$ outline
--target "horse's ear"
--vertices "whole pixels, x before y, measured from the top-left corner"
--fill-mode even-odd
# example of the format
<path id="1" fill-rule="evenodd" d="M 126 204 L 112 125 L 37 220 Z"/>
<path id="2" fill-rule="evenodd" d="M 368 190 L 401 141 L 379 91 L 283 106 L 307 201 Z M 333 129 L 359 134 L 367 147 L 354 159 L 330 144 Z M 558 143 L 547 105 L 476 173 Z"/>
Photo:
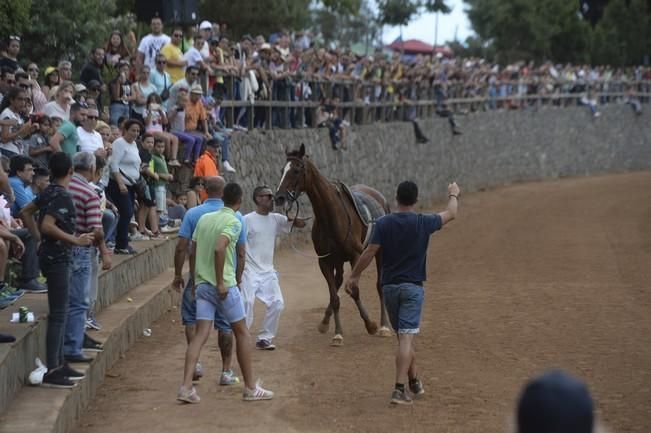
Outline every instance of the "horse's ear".
<path id="1" fill-rule="evenodd" d="M 301 143 L 300 149 L 299 150 L 301 159 L 305 154 L 305 147 L 304 143 Z"/>

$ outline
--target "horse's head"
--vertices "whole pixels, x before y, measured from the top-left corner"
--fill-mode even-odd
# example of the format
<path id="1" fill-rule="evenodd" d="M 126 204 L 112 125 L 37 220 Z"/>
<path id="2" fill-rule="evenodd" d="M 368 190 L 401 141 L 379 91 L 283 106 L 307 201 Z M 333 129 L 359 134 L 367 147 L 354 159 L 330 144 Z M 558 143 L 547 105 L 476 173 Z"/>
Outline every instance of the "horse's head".
<path id="1" fill-rule="evenodd" d="M 278 206 L 288 208 L 297 200 L 301 193 L 305 191 L 305 164 L 304 160 L 305 154 L 305 145 L 302 143 L 300 149 L 288 152 L 286 163 L 282 170 L 281 180 L 275 195 L 275 204 Z"/>

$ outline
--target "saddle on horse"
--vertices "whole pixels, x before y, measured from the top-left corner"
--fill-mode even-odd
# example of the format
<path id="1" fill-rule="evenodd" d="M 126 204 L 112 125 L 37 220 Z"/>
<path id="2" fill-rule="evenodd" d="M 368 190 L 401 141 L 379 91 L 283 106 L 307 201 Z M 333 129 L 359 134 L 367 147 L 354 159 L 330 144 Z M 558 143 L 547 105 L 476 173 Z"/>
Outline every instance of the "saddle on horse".
<path id="1" fill-rule="evenodd" d="M 354 204 L 355 210 L 363 224 L 367 227 L 366 234 L 363 244 L 365 248 L 373 233 L 373 228 L 376 220 L 386 214 L 385 210 L 382 206 L 374 197 L 362 191 L 350 188 L 344 183 L 340 182 L 341 190 L 351 199 Z"/>

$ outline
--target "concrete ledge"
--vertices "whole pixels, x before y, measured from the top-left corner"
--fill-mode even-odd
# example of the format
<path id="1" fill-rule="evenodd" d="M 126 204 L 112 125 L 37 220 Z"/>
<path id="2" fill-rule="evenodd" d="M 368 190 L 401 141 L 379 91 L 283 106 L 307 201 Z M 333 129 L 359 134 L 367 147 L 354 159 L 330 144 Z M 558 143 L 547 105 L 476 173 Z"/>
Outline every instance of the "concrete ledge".
<path id="1" fill-rule="evenodd" d="M 103 325 L 102 331 L 93 333 L 94 337 L 103 342 L 105 348 L 86 369 L 86 377 L 72 390 L 64 390 L 36 387 L 23 387 L 21 391 L 13 397 L 6 411 L 0 418 L 0 433 L 19 432 L 23 433 L 38 432 L 64 433 L 70 431 L 104 379 L 106 371 L 135 343 L 138 337 L 142 336 L 143 330 L 180 301 L 180 294 L 169 287 L 174 274 L 172 267 L 129 292 L 130 301 L 125 296 L 106 308 L 98 317 Z M 85 366 L 76 363 L 74 367 L 82 371 Z"/>
<path id="2" fill-rule="evenodd" d="M 12 306 L 0 311 L 0 332 L 16 336 L 16 343 L 0 345 L 0 414 L 4 413 L 15 395 L 25 383 L 30 372 L 35 368 L 34 359 L 38 356 L 45 362 L 45 338 L 47 326 L 46 319 L 48 311 L 47 296 L 40 294 L 27 294 Z M 135 287 L 160 274 L 172 265 L 176 240 L 138 242 L 134 245 L 141 251 L 136 256 L 113 256 L 113 269 L 100 273 L 97 311 L 100 312 Z M 36 322 L 29 324 L 9 324 L 12 312 L 16 311 L 21 306 L 25 306 L 35 313 Z M 165 286 L 172 280 L 166 281 Z"/>

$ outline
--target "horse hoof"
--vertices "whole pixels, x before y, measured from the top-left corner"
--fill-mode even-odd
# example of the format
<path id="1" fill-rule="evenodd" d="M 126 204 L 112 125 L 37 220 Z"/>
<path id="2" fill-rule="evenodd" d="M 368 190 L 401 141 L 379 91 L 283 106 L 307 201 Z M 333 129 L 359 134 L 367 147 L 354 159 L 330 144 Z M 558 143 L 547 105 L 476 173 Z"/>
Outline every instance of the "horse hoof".
<path id="1" fill-rule="evenodd" d="M 382 326 L 379 331 L 378 334 L 378 336 L 383 337 L 391 337 L 393 334 L 391 330 L 387 327 L 386 326 Z"/>
<path id="2" fill-rule="evenodd" d="M 339 334 L 336 334 L 332 339 L 330 346 L 334 347 L 338 347 L 343 346 L 343 336 Z"/>
<path id="3" fill-rule="evenodd" d="M 378 327 L 376 323 L 371 321 L 370 321 L 365 324 L 367 332 L 370 335 L 375 335 L 378 330 Z"/>
<path id="4" fill-rule="evenodd" d="M 327 332 L 329 328 L 329 323 L 325 323 L 321 322 L 318 326 L 318 331 L 323 334 Z"/>

